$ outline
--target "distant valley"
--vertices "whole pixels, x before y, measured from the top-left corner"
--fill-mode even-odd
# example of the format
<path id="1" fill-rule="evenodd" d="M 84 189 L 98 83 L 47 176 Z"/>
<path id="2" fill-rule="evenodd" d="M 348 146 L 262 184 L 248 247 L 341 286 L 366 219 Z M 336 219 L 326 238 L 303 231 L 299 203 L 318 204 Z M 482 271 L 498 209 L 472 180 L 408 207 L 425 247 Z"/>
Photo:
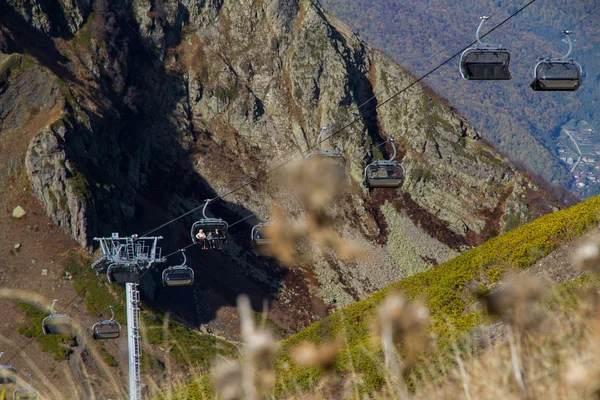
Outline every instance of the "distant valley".
<path id="1" fill-rule="evenodd" d="M 552 184 L 572 190 L 579 196 L 584 198 L 600 193 L 600 186 L 571 173 L 572 165 L 560 159 L 565 157 L 558 150 L 567 148 L 563 126 L 571 121 L 579 122 L 584 121 L 596 132 L 600 130 L 600 116 L 597 85 L 600 80 L 600 42 L 598 2 L 594 0 L 574 1 L 553 1 L 546 2 L 536 1 L 494 32 L 485 40 L 491 43 L 500 43 L 511 51 L 511 81 L 485 82 L 463 81 L 459 75 L 457 57 L 426 79 L 426 83 L 443 96 L 475 125 L 484 139 Z M 379 47 L 408 69 L 417 77 L 421 77 L 474 40 L 480 15 L 492 16 L 482 31 L 486 32 L 529 2 L 504 0 L 495 2 L 433 0 L 419 1 L 386 0 L 374 2 L 363 0 L 322 0 L 326 10 L 347 24 L 372 46 Z M 539 57 L 556 57 L 565 53 L 568 48 L 561 40 L 560 34 L 563 29 L 573 29 L 574 46 L 572 57 L 583 65 L 584 81 L 578 92 L 536 93 L 529 86 L 534 65 Z"/>

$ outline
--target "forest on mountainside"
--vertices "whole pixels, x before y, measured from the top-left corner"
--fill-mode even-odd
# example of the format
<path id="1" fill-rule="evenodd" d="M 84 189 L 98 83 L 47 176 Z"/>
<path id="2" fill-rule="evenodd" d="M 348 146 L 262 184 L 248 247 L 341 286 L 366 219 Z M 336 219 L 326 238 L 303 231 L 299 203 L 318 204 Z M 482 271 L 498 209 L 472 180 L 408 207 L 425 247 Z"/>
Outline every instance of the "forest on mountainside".
<path id="1" fill-rule="evenodd" d="M 562 126 L 570 121 L 586 121 L 598 130 L 600 126 L 600 109 L 598 105 L 598 84 L 600 80 L 600 39 L 598 3 L 594 0 L 562 0 L 540 1 L 536 0 L 488 36 L 484 41 L 501 44 L 511 52 L 512 81 L 486 82 L 463 81 L 458 71 L 459 57 L 456 57 L 425 80 L 432 88 L 446 98 L 479 129 L 483 137 L 514 160 L 522 163 L 536 174 L 540 174 L 551 184 L 573 189 L 577 183 L 575 177 L 560 160 L 558 141 Z M 483 33 L 499 24 L 529 2 L 524 0 L 505 0 L 490 2 L 471 0 L 460 2 L 445 0 L 383 0 L 375 2 L 364 0 L 323 0 L 324 7 L 332 14 L 346 23 L 371 45 L 378 47 L 389 54 L 417 77 L 422 76 L 474 41 L 480 15 L 492 16 L 484 27 Z M 568 48 L 561 40 L 561 32 L 564 28 L 573 30 L 574 47 L 572 57 L 582 64 L 584 71 L 584 83 L 577 92 L 534 93 L 530 87 L 533 69 L 539 57 L 556 57 L 564 54 Z M 585 196 L 596 194 L 588 191 Z"/>

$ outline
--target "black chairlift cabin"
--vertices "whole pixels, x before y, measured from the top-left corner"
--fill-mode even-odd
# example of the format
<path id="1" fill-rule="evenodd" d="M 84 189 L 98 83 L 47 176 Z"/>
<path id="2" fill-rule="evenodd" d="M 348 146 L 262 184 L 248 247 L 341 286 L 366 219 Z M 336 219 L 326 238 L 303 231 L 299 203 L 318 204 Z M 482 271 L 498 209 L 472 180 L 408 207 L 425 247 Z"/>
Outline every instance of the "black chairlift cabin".
<path id="1" fill-rule="evenodd" d="M 139 283 L 139 268 L 136 264 L 118 265 L 113 263 L 108 267 L 106 272 L 109 283 L 123 284 L 130 283 Z"/>
<path id="2" fill-rule="evenodd" d="M 317 138 L 317 150 L 314 151 L 307 155 L 306 159 L 319 159 L 335 167 L 339 168 L 340 172 L 345 175 L 345 171 L 346 159 L 343 153 L 337 149 L 327 150 L 322 149 L 321 144 L 321 140 L 322 136 L 329 127 L 322 127 L 320 132 Z"/>
<path id="3" fill-rule="evenodd" d="M 581 86 L 583 78 L 583 73 L 581 65 L 573 60 L 568 58 L 572 51 L 572 42 L 570 38 L 571 31 L 562 31 L 567 36 L 563 40 L 569 44 L 569 51 L 563 57 L 557 58 L 540 58 L 534 69 L 534 79 L 531 86 L 534 91 L 575 91 Z"/>
<path id="4" fill-rule="evenodd" d="M 164 270 L 162 274 L 162 280 L 163 286 L 167 287 L 171 287 L 188 286 L 192 285 L 194 281 L 194 272 L 191 268 L 186 265 L 187 261 L 185 253 L 185 250 L 180 250 L 182 254 L 183 258 L 183 263 L 175 266 L 171 266 Z"/>
<path id="5" fill-rule="evenodd" d="M 388 140 L 391 142 L 393 149 L 393 153 L 389 160 L 379 160 L 367 165 L 364 171 L 365 185 L 369 188 L 397 188 L 402 185 L 404 177 L 404 170 L 401 164 L 395 161 L 396 151 L 393 137 Z"/>
<path id="6" fill-rule="evenodd" d="M 109 306 L 111 313 L 111 318 L 108 320 L 103 320 L 98 322 L 94 324 L 92 328 L 93 334 L 93 339 L 115 339 L 120 337 L 121 330 L 121 326 L 118 322 L 114 320 L 114 312 L 112 306 Z"/>
<path id="7" fill-rule="evenodd" d="M 1 365 L 0 363 L 0 384 L 5 384 L 16 383 L 17 377 L 17 371 L 15 367 L 11 365 Z M 0 359 L 4 353 L 5 352 L 0 352 Z"/>
<path id="8" fill-rule="evenodd" d="M 511 76 L 509 69 L 510 55 L 508 51 L 500 45 L 484 44 L 480 38 L 480 32 L 484 23 L 489 17 L 483 16 L 476 32 L 476 36 L 477 44 L 467 49 L 462 53 L 460 61 L 460 71 L 463 78 L 467 80 L 510 80 Z"/>
<path id="9" fill-rule="evenodd" d="M 17 389 L 13 392 L 13 400 L 38 400 L 39 396 L 38 392 L 33 387 L 32 374 L 28 374 L 30 379 L 31 384 L 27 386 L 22 386 Z"/>
<path id="10" fill-rule="evenodd" d="M 265 246 L 271 244 L 273 240 L 269 236 L 269 227 L 274 225 L 272 222 L 267 222 L 265 223 L 260 223 L 256 225 L 252 228 L 251 235 L 251 240 L 253 245 L 258 246 Z"/>
<path id="11" fill-rule="evenodd" d="M 218 218 L 208 218 L 206 215 L 206 209 L 209 203 L 215 199 L 210 199 L 205 202 L 203 209 L 203 218 L 197 221 L 192 225 L 191 232 L 191 236 L 193 244 L 200 244 L 204 250 L 221 249 L 227 238 L 228 223 L 222 219 Z"/>
<path id="12" fill-rule="evenodd" d="M 55 313 L 54 308 L 58 300 L 54 299 L 51 308 L 51 314 L 46 317 L 42 320 L 42 330 L 45 335 L 73 335 L 73 322 L 71 318 L 66 314 L 59 314 Z"/>

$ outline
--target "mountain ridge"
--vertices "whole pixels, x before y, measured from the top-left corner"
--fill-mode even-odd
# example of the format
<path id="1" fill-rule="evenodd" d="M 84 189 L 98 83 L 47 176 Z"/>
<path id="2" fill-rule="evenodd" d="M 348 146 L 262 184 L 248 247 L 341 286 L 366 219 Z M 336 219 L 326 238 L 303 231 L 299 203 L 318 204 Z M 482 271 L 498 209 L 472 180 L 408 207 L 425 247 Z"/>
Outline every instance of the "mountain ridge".
<path id="1" fill-rule="evenodd" d="M 383 53 L 369 48 L 342 24 L 330 19 L 317 2 L 285 0 L 246 3 L 241 7 L 234 1 L 193 2 L 131 1 L 71 1 L 56 14 L 43 11 L 55 3 L 43 0 L 31 2 L 3 1 L 0 19 L 0 160 L 8 168 L 10 150 L 16 157 L 21 187 L 34 195 L 51 221 L 88 250 L 94 236 L 105 236 L 117 229 L 122 235 L 149 231 L 199 206 L 206 199 L 248 185 L 209 207 L 208 213 L 238 224 L 231 231 L 229 247 L 223 252 L 203 252 L 195 247 L 188 250 L 188 263 L 203 278 L 176 296 L 161 288 L 159 270 L 145 275 L 142 286 L 145 303 L 159 310 L 170 310 L 176 319 L 234 341 L 239 335 L 234 304 L 238 294 L 249 293 L 255 311 L 261 311 L 265 298 L 269 304 L 268 318 L 287 334 L 298 331 L 337 308 L 348 305 L 397 280 L 443 262 L 500 233 L 562 205 L 480 139 L 471 124 L 420 85 L 414 85 L 383 107 L 376 107 L 387 98 L 380 96 L 359 111 L 358 106 L 377 93 L 396 93 L 410 84 L 413 78 Z M 253 251 L 248 239 L 252 223 L 269 219 L 269 207 L 277 201 L 292 218 L 302 219 L 304 208 L 277 176 L 266 174 L 275 161 L 312 147 L 320 125 L 340 126 L 360 115 L 361 119 L 325 144 L 343 150 L 348 160 L 349 189 L 327 208 L 337 232 L 358 242 L 367 257 L 350 263 L 312 248 L 315 259 L 290 269 Z M 394 136 L 407 177 L 401 190 L 366 190 L 362 184 L 364 163 L 389 155 L 389 148 L 377 148 Z M 189 229 L 195 215 L 161 228 L 164 255 L 190 244 Z M 0 186 L 14 208 L 10 178 Z M 23 279 L 27 269 L 15 271 Z"/>

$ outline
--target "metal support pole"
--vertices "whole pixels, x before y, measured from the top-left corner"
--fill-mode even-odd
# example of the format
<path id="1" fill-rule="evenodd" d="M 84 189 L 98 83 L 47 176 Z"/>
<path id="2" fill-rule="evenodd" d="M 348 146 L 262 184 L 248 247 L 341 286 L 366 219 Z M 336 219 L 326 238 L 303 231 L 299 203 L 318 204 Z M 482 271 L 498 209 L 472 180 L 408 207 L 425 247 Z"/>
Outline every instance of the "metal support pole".
<path id="1" fill-rule="evenodd" d="M 141 344 L 139 334 L 139 309 L 138 305 L 139 299 L 139 292 L 136 283 L 126 283 L 127 318 L 128 346 L 129 364 L 129 400 L 141 400 L 141 381 L 140 370 Z"/>
<path id="2" fill-rule="evenodd" d="M 93 238 L 99 242 L 104 255 L 91 265 L 92 269 L 98 269 L 97 274 L 106 272 L 109 282 L 113 282 L 111 275 L 111 267 L 118 267 L 132 270 L 139 274 L 152 268 L 158 263 L 164 263 L 167 258 L 161 257 L 161 248 L 156 246 L 162 237 L 139 237 L 135 235 L 128 237 L 120 237 L 118 233 L 112 233 L 111 237 L 105 237 Z M 138 288 L 138 283 L 130 283 L 132 279 L 128 276 L 117 283 L 125 283 L 126 287 L 128 349 L 129 379 L 129 400 L 142 400 L 141 385 L 141 344 L 139 326 L 139 320 L 140 310 L 138 306 L 140 299 Z M 108 269 L 104 268 L 109 264 Z"/>

